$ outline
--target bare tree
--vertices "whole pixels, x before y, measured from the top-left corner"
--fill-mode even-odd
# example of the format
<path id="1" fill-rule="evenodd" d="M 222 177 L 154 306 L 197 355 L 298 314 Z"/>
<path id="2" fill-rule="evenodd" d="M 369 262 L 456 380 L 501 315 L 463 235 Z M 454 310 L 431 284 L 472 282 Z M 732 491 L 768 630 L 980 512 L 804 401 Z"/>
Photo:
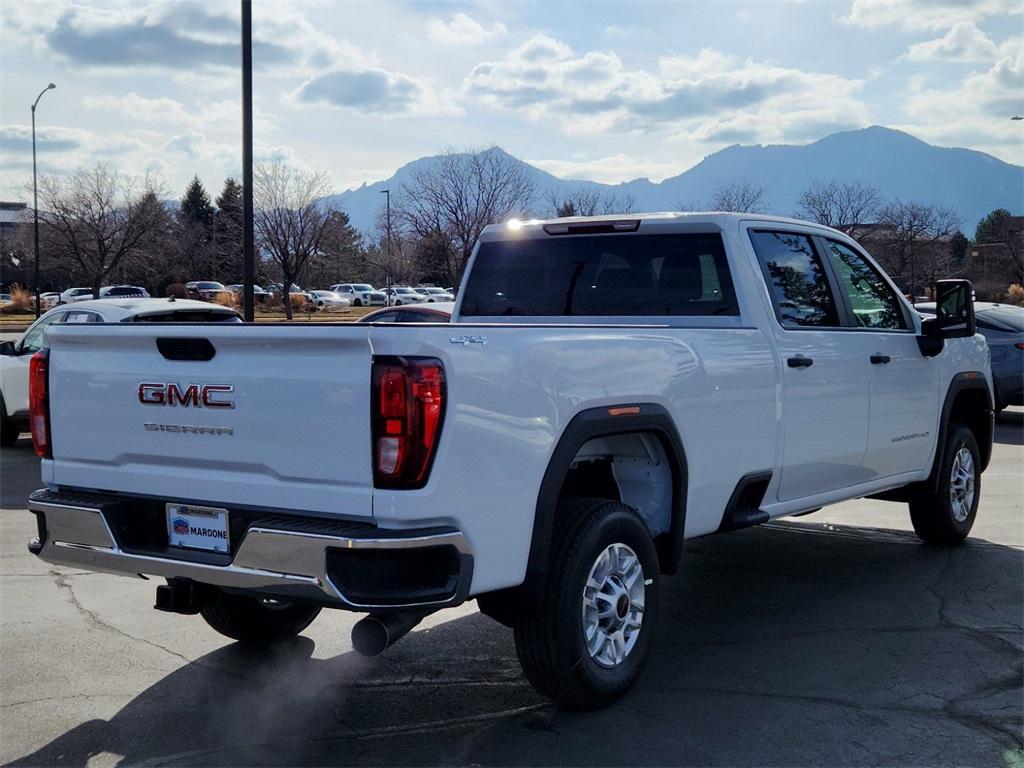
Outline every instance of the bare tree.
<path id="1" fill-rule="evenodd" d="M 45 225 L 41 229 L 46 249 L 51 257 L 90 283 L 97 297 L 106 277 L 121 265 L 122 261 L 138 251 L 145 237 L 156 224 L 159 204 L 158 184 L 153 178 L 122 176 L 101 163 L 91 168 L 79 168 L 69 176 L 45 175 L 38 180 Z"/>
<path id="2" fill-rule="evenodd" d="M 635 199 L 627 194 L 621 197 L 614 194 L 607 194 L 596 188 L 587 188 L 582 186 L 567 190 L 551 189 L 546 197 L 550 214 L 556 217 L 607 215 L 629 213 L 635 211 Z"/>
<path id="3" fill-rule="evenodd" d="M 746 180 L 743 180 L 717 186 L 707 206 L 709 210 L 738 212 L 759 213 L 765 212 L 765 204 L 766 188 L 762 185 L 756 185 Z"/>
<path id="4" fill-rule="evenodd" d="M 920 286 L 930 286 L 950 268 L 952 260 L 952 236 L 959 230 L 960 220 L 953 210 L 947 207 L 895 200 L 881 207 L 878 214 L 878 225 L 866 238 L 877 244 L 875 250 L 889 273 L 902 285 L 911 297 L 916 296 Z"/>
<path id="5" fill-rule="evenodd" d="M 277 162 L 259 163 L 254 169 L 254 230 L 261 249 L 270 254 L 280 268 L 282 276 L 282 299 L 287 319 L 292 319 L 292 309 L 289 295 L 291 286 L 310 258 L 321 251 L 329 230 L 331 209 L 319 201 L 332 191 L 327 176 L 321 172 L 306 172 Z"/>
<path id="6" fill-rule="evenodd" d="M 467 153 L 447 152 L 415 171 L 410 182 L 404 186 L 398 204 L 398 218 L 403 222 L 412 238 L 432 242 L 444 237 L 451 245 L 449 263 L 444 266 L 444 276 L 454 284 L 461 274 L 483 227 L 529 210 L 534 193 L 532 182 L 522 163 L 494 147 L 486 150 Z"/>
<path id="7" fill-rule="evenodd" d="M 826 183 L 817 181 L 801 193 L 798 203 L 799 207 L 797 217 L 811 220 L 844 232 L 852 237 L 856 237 L 864 225 L 874 221 L 881 204 L 881 194 L 878 188 L 858 182 L 838 182 L 834 180 Z"/>

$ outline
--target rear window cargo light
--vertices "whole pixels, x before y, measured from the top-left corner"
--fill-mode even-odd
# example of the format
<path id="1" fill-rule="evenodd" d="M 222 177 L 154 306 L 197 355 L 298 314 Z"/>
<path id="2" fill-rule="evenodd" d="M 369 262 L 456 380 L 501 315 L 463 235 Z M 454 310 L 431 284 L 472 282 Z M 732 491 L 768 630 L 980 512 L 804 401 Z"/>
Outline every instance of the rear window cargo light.
<path id="1" fill-rule="evenodd" d="M 581 222 L 577 223 L 556 223 L 546 224 L 542 227 L 547 234 L 552 235 L 595 234 L 634 232 L 638 230 L 640 223 L 640 219 L 626 219 L 627 220 Z"/>

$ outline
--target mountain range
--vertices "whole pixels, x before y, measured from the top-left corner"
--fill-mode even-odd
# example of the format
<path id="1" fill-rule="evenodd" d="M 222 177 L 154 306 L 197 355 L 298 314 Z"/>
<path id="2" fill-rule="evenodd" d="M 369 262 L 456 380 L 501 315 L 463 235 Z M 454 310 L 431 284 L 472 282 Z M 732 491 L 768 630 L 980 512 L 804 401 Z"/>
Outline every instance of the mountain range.
<path id="1" fill-rule="evenodd" d="M 644 178 L 613 185 L 589 181 L 562 179 L 507 154 L 510 161 L 520 164 L 533 183 L 537 202 L 575 190 L 597 191 L 603 195 L 632 200 L 636 211 L 673 210 L 708 200 L 716 188 L 744 181 L 766 189 L 762 205 L 769 214 L 795 215 L 800 193 L 814 182 L 857 181 L 879 188 L 886 199 L 910 200 L 951 207 L 960 218 L 962 231 L 971 236 L 979 219 L 997 207 L 1007 208 L 1018 215 L 1024 207 L 1024 169 L 979 151 L 933 146 L 905 132 L 878 126 L 832 134 L 807 145 L 733 145 L 709 155 L 688 170 L 657 183 Z M 349 215 L 355 228 L 369 234 L 385 199 L 379 192 L 388 188 L 396 198 L 418 169 L 437 162 L 437 157 L 424 157 L 402 166 L 390 178 L 331 196 L 325 200 L 340 205 Z M 508 154 L 496 146 L 488 151 Z"/>

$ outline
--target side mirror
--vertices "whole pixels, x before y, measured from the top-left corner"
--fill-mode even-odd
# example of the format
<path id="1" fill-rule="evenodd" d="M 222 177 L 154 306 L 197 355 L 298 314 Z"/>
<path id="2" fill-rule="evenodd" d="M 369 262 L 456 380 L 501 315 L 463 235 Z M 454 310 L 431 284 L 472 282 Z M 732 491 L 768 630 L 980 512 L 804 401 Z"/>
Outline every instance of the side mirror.
<path id="1" fill-rule="evenodd" d="M 976 323 L 971 282 L 967 280 L 957 279 L 955 280 L 941 280 L 936 282 L 936 316 L 943 338 L 962 338 L 975 336 L 976 330 Z"/>
<path id="2" fill-rule="evenodd" d="M 945 339 L 952 338 L 969 338 L 976 334 L 976 323 L 973 299 L 973 291 L 970 281 L 960 279 L 938 280 L 935 287 L 936 301 L 936 315 L 922 320 L 922 335 L 917 338 L 920 351 L 926 357 L 936 356 L 943 350 Z"/>
<path id="3" fill-rule="evenodd" d="M 17 354 L 16 346 L 14 341 L 3 341 L 0 345 L 0 356 L 13 356 Z"/>

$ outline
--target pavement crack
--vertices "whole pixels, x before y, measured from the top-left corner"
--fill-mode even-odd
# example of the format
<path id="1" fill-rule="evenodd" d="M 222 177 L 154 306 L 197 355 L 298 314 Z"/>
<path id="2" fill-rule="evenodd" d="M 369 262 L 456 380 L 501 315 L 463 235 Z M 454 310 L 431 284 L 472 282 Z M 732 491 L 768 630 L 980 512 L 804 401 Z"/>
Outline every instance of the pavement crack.
<path id="1" fill-rule="evenodd" d="M 102 630 L 114 633 L 130 641 L 144 644 L 170 655 L 191 665 L 219 672 L 234 677 L 243 677 L 233 672 L 218 667 L 197 662 L 180 653 L 148 639 L 135 636 L 109 623 L 103 619 L 94 611 L 84 606 L 76 594 L 72 585 L 70 575 L 51 569 L 48 573 L 53 579 L 58 588 L 65 591 L 71 605 L 85 618 L 87 622 Z"/>

